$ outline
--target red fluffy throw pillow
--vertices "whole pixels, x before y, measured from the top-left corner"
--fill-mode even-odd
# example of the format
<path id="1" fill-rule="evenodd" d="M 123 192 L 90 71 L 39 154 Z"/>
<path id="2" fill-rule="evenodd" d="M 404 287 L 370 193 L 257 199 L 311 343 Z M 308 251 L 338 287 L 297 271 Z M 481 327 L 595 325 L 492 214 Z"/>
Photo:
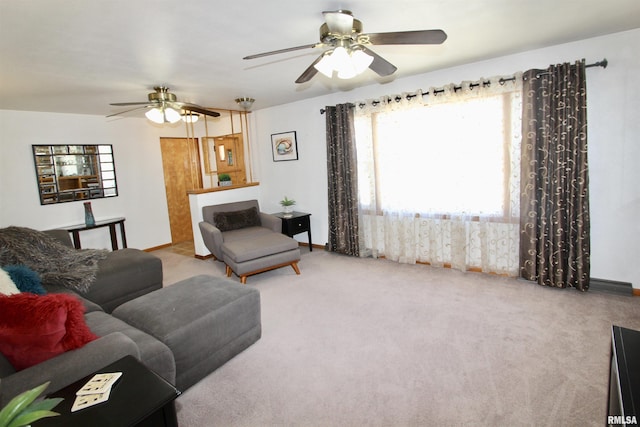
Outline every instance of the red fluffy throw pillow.
<path id="1" fill-rule="evenodd" d="M 73 296 L 66 294 L 50 294 L 41 296 L 29 293 L 21 293 L 7 296 L 0 295 L 0 350 L 15 368 L 19 370 L 32 366 L 72 349 L 80 348 L 89 342 L 98 338 L 87 326 L 83 316 L 85 309 L 81 301 Z"/>

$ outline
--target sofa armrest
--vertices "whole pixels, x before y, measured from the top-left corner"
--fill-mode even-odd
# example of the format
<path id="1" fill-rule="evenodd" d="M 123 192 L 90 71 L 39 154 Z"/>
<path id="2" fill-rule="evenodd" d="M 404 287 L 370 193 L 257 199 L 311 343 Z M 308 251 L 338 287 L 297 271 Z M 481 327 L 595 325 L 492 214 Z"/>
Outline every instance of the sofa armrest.
<path id="1" fill-rule="evenodd" d="M 277 233 L 282 233 L 282 220 L 274 215 L 262 212 L 260 212 L 260 218 L 262 226 L 268 228 Z"/>
<path id="2" fill-rule="evenodd" d="M 216 227 L 212 224 L 205 221 L 199 222 L 199 226 L 203 239 L 205 245 L 216 259 L 221 260 L 223 259 L 221 247 L 223 243 L 223 237 L 221 231 Z"/>
<path id="3" fill-rule="evenodd" d="M 6 377 L 2 378 L 0 392 L 0 407 L 4 406 L 11 399 L 21 393 L 49 381 L 51 382 L 45 393 L 51 393 L 67 386 L 95 372 L 127 355 L 131 355 L 140 359 L 138 348 L 134 341 L 121 332 L 114 332 L 91 342 L 78 349 L 66 352 L 36 365 L 14 373 Z"/>

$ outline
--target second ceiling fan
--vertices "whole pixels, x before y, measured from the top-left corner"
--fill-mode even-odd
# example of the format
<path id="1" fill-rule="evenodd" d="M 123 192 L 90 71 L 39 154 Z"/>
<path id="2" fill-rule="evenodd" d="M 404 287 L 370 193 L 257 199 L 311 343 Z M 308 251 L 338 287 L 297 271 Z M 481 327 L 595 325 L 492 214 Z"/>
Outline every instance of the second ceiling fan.
<path id="1" fill-rule="evenodd" d="M 246 60 L 310 48 L 328 48 L 297 78 L 296 83 L 305 83 L 315 76 L 319 71 L 331 78 L 335 70 L 340 78 L 351 78 L 369 68 L 381 76 L 387 76 L 392 74 L 397 70 L 395 66 L 368 48 L 369 45 L 421 45 L 442 44 L 448 36 L 440 29 L 411 31 L 378 33 L 362 33 L 362 23 L 353 17 L 352 12 L 347 10 L 323 11 L 325 21 L 320 28 L 320 42 L 246 56 L 242 59 Z"/>
<path id="2" fill-rule="evenodd" d="M 178 101 L 176 95 L 170 92 L 168 87 L 162 86 L 155 86 L 153 92 L 148 94 L 148 100 L 139 102 L 131 102 L 111 103 L 112 106 L 135 106 L 134 108 L 109 115 L 106 117 L 111 117 L 141 109 L 148 110 L 145 114 L 148 119 L 156 123 L 175 123 L 184 116 L 192 118 L 193 115 L 201 114 L 214 117 L 219 117 L 221 113 L 190 103 Z"/>

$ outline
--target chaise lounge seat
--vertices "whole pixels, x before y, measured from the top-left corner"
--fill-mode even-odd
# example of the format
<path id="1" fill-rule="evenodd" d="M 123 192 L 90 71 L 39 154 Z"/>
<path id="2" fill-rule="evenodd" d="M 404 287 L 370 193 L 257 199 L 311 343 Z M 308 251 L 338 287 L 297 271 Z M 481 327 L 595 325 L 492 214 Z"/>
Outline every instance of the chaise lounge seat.
<path id="1" fill-rule="evenodd" d="M 223 260 L 226 265 L 226 273 L 229 278 L 233 272 L 241 278 L 241 283 L 246 283 L 247 276 L 290 265 L 296 273 L 300 274 L 297 264 L 300 258 L 300 253 L 297 241 L 280 233 L 266 233 L 251 238 L 228 241 L 222 244 Z"/>
<path id="2" fill-rule="evenodd" d="M 205 245 L 209 249 L 216 260 L 224 262 L 226 266 L 226 273 L 229 277 L 234 273 L 240 277 L 241 283 L 246 283 L 247 277 L 251 275 L 286 266 L 291 266 L 297 274 L 301 274 L 297 264 L 300 259 L 300 251 L 296 240 L 281 233 L 282 224 L 280 219 L 272 215 L 260 212 L 257 200 L 251 200 L 203 207 L 203 220 L 199 225 Z"/>

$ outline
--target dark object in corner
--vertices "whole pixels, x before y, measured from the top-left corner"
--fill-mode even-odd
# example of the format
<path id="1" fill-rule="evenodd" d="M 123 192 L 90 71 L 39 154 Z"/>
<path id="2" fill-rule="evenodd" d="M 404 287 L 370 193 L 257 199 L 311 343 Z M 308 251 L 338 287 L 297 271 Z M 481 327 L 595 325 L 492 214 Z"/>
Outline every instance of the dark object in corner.
<path id="1" fill-rule="evenodd" d="M 620 425 L 637 424 L 637 417 L 640 417 L 640 331 L 625 328 L 613 325 L 612 330 L 612 343 L 610 371 L 607 425 Z"/>

